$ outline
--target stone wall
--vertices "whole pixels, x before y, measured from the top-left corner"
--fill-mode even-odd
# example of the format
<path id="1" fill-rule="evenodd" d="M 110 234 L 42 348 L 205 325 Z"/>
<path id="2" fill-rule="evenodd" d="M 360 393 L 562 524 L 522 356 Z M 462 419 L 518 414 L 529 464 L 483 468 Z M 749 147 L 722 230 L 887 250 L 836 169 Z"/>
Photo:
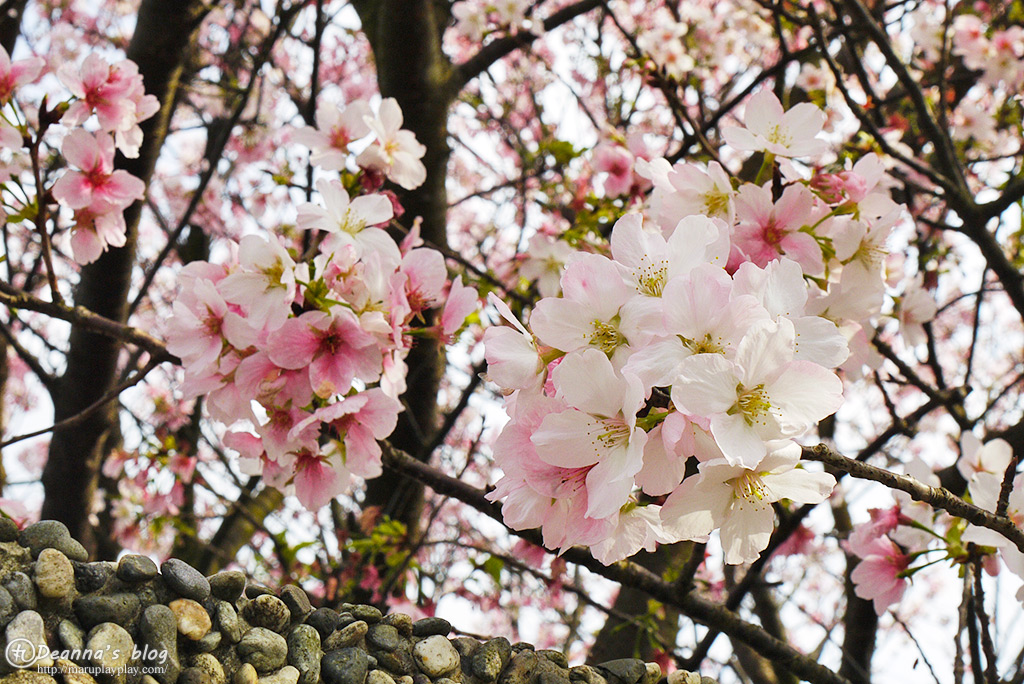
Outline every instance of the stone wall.
<path id="1" fill-rule="evenodd" d="M 374 606 L 343 604 L 337 608 L 313 608 L 303 589 L 287 585 L 276 595 L 265 586 L 249 583 L 240 571 L 224 571 L 208 577 L 181 561 L 172 558 L 159 567 L 145 556 L 127 555 L 118 562 L 88 562 L 87 553 L 60 522 L 44 521 L 19 530 L 10 520 L 0 518 L 0 624 L 4 656 L 0 661 L 0 684 L 308 684 L 655 684 L 666 681 L 657 665 L 632 659 L 569 667 L 564 654 L 497 637 L 484 642 L 466 637 L 449 638 L 452 628 L 447 620 L 434 617 L 414 621 L 404 613 L 383 614 Z M 674 671 L 666 684 L 715 684 L 711 679 Z"/>

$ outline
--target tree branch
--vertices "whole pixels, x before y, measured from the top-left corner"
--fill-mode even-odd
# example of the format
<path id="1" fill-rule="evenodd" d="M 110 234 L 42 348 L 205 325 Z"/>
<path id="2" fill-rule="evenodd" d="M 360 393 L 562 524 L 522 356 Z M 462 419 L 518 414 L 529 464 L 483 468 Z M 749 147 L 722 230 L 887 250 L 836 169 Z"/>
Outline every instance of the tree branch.
<path id="1" fill-rule="evenodd" d="M 968 503 L 945 489 L 932 487 L 908 476 L 895 473 L 840 455 L 824 445 L 803 448 L 802 458 L 806 460 L 822 462 L 858 478 L 875 481 L 908 494 L 916 501 L 920 501 L 964 519 L 973 524 L 996 531 L 1012 542 L 1020 550 L 1024 553 L 1024 532 L 1005 516 L 998 516 Z"/>
<path id="2" fill-rule="evenodd" d="M 156 363 L 169 362 L 180 365 L 180 359 L 166 350 L 165 344 L 147 333 L 97 314 L 82 306 L 70 306 L 45 301 L 0 281 L 0 302 L 12 309 L 22 309 L 34 311 L 68 322 L 81 329 L 100 334 L 112 339 L 127 342 L 138 346 L 147 351 Z"/>
<path id="3" fill-rule="evenodd" d="M 679 593 L 674 586 L 633 562 L 624 561 L 608 566 L 603 565 L 584 549 L 575 547 L 562 552 L 562 557 L 616 582 L 647 592 L 652 598 L 677 608 L 694 620 L 717 629 L 731 637 L 747 644 L 764 657 L 778 663 L 792 673 L 814 684 L 850 684 L 847 680 L 786 643 L 770 635 L 761 627 L 744 621 L 735 613 L 692 592 Z M 382 446 L 382 461 L 387 468 L 406 475 L 430 487 L 437 493 L 455 498 L 502 523 L 501 505 L 487 500 L 482 491 L 442 473 L 384 442 Z M 512 533 L 538 545 L 542 545 L 541 535 L 535 530 L 509 530 Z"/>
<path id="4" fill-rule="evenodd" d="M 521 32 L 498 39 L 481 48 L 476 54 L 457 66 L 452 72 L 449 78 L 449 86 L 453 92 L 458 92 L 471 80 L 502 58 L 516 50 L 532 43 L 539 36 L 522 30 Z M 543 31 L 548 32 L 603 4 L 605 0 L 581 0 L 554 13 L 543 22 Z"/>

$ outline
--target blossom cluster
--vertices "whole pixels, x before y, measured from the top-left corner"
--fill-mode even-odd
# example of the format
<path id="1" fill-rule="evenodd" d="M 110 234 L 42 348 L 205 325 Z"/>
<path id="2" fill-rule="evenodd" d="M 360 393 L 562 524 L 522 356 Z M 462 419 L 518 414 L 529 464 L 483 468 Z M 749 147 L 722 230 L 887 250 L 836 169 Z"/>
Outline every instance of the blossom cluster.
<path id="1" fill-rule="evenodd" d="M 405 391 L 405 358 L 412 344 L 411 330 L 429 309 L 445 307 L 434 330 L 416 330 L 450 339 L 477 304 L 477 293 L 458 278 L 450 283 L 444 258 L 439 251 L 423 246 L 414 229 L 400 246 L 383 228 L 395 214 L 394 201 L 385 194 L 371 192 L 352 197 L 339 180 L 323 178 L 316 183 L 321 202 L 298 206 L 298 227 L 320 237 L 308 256 L 297 255 L 279 236 L 246 235 L 237 245 L 237 259 L 231 264 L 195 262 L 182 269 L 181 290 L 166 332 L 168 349 L 181 357 L 185 371 L 184 391 L 191 396 L 206 395 L 209 416 L 231 427 L 224 442 L 240 453 L 243 472 L 262 475 L 267 484 L 295 494 L 306 508 L 317 510 L 346 489 L 352 475 L 367 478 L 381 474 L 381 450 L 376 441 L 391 435 L 402 407 L 397 398 Z M 384 100 L 379 121 L 364 113 L 365 128 L 377 130 L 379 149 L 366 148 L 358 163 L 387 174 L 400 184 L 415 185 L 418 143 L 410 131 L 400 130 L 401 114 L 393 100 Z M 347 149 L 339 130 L 358 136 L 365 129 L 350 120 L 353 112 L 370 112 L 365 103 L 356 102 L 336 112 L 321 104 L 317 118 L 323 129 L 303 132 L 323 169 L 344 169 L 348 159 L 333 152 Z M 368 172 L 361 178 L 372 185 L 380 183 Z"/>
<path id="2" fill-rule="evenodd" d="M 706 539 L 718 529 L 727 564 L 750 562 L 765 548 L 774 525 L 773 504 L 783 500 L 812 504 L 826 499 L 835 483 L 833 476 L 803 469 L 796 439 L 839 408 L 844 390 L 836 368 L 856 375 L 869 358 L 865 323 L 880 310 L 884 295 L 883 261 L 886 238 L 902 212 L 886 193 L 882 163 L 871 155 L 850 168 L 803 177 L 788 160 L 773 181 L 737 183 L 720 164 L 669 163 L 662 159 L 636 164 L 655 187 L 644 214 L 630 213 L 615 222 L 607 250 L 599 246 L 570 255 L 558 282 L 560 293 L 542 298 L 532 310 L 527 329 L 496 296 L 491 300 L 509 325 L 488 329 L 485 338 L 489 377 L 505 391 L 509 420 L 494 446 L 495 461 L 504 473 L 489 498 L 503 501 L 505 522 L 515 529 L 541 527 L 548 548 L 589 545 L 596 558 L 607 564 L 660 542 Z M 816 137 L 825 119 L 821 111 L 807 103 L 785 111 L 772 93 L 764 91 L 751 98 L 744 127 L 725 131 L 734 149 L 764 153 L 767 169 L 782 159 L 819 155 L 825 147 Z"/>
<path id="3" fill-rule="evenodd" d="M 31 167 L 27 149 L 38 155 L 39 145 L 56 118 L 49 118 L 53 112 L 64 111 L 59 121 L 67 130 L 60 145 L 63 157 L 71 166 L 47 189 L 54 199 L 74 212 L 70 244 L 75 261 L 83 264 L 92 262 L 110 247 L 124 246 L 126 239 L 126 227 L 123 212 L 131 204 L 144 196 L 145 184 L 127 171 L 114 169 L 115 149 L 128 158 L 138 157 L 142 139 L 141 122 L 153 116 L 159 109 L 158 99 L 145 93 L 141 75 L 133 62 L 126 60 L 111 63 L 97 54 L 90 54 L 80 65 L 66 64 L 57 70 L 56 76 L 70 96 L 51 110 L 41 112 L 34 123 L 25 115 L 26 107 L 16 106 L 18 89 L 39 80 L 44 73 L 45 61 L 35 57 L 12 62 L 7 52 L 0 48 L 0 105 L 5 106 L 0 128 L 0 144 L 12 154 L 1 181 L 21 186 L 21 192 L 10 192 L 12 198 L 23 196 L 26 184 L 20 172 Z M 46 188 L 35 188 L 41 198 L 46 196 Z"/>
<path id="4" fill-rule="evenodd" d="M 526 16 L 532 4 L 526 0 L 461 0 L 452 5 L 452 15 L 456 20 L 455 30 L 460 35 L 473 42 L 480 42 L 488 32 L 504 28 L 521 29 L 529 30 L 531 25 Z"/>

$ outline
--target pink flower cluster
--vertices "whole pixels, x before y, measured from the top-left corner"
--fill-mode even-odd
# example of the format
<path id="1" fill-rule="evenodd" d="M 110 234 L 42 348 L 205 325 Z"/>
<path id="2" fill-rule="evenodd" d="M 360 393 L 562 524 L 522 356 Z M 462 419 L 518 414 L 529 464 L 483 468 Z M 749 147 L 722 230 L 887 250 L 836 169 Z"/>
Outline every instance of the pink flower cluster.
<path id="1" fill-rule="evenodd" d="M 495 461 L 504 473 L 489 498 L 504 501 L 505 522 L 516 529 L 540 527 L 550 549 L 586 544 L 600 561 L 609 563 L 661 542 L 706 539 L 718 529 L 726 563 L 753 562 L 769 542 L 776 502 L 817 503 L 827 498 L 835 482 L 831 475 L 802 469 L 795 440 L 841 406 L 843 389 L 836 367 L 859 371 L 866 355 L 851 355 L 850 347 L 868 346 L 863 323 L 879 311 L 884 291 L 881 260 L 885 239 L 901 210 L 881 191 L 882 169 L 870 156 L 856 166 L 826 179 L 791 177 L 777 194 L 770 185 L 734 184 L 723 168 L 657 160 L 640 166 L 655 188 L 645 216 L 630 213 L 615 223 L 607 253 L 578 252 L 570 257 L 560 280 L 561 294 L 538 301 L 525 328 L 500 300 L 491 301 L 510 325 L 488 329 L 485 338 L 489 377 L 505 391 L 509 421 L 494 446 Z M 730 134 L 738 146 L 788 157 L 815 153 L 818 116 L 804 108 L 785 114 L 769 92 L 758 107 L 748 107 L 747 130 Z M 668 495 L 662 504 L 643 504 L 639 491 L 653 498 Z M 685 477 L 690 458 L 696 459 L 697 473 Z"/>
<path id="2" fill-rule="evenodd" d="M 372 141 L 355 160 L 359 168 L 380 174 L 406 189 L 413 189 L 422 184 L 426 177 L 426 168 L 420 160 L 426 152 L 425 146 L 418 142 L 412 132 L 402 129 L 403 117 L 400 107 L 394 98 L 385 98 L 376 115 L 372 114 L 369 105 L 361 100 L 342 108 L 328 102 L 321 102 L 316 111 L 316 127 L 304 127 L 294 132 L 293 140 L 311 149 L 311 162 L 325 170 L 343 170 L 347 164 L 350 144 L 373 133 Z"/>
<path id="3" fill-rule="evenodd" d="M 209 415 L 232 428 L 224 442 L 241 454 L 243 472 L 262 475 L 269 485 L 292 493 L 309 509 L 318 509 L 346 489 L 352 475 L 368 478 L 381 474 L 381 450 L 377 442 L 392 433 L 402 407 L 397 398 L 405 391 L 405 359 L 411 344 L 410 329 L 426 310 L 445 306 L 435 334 L 450 339 L 477 304 L 477 293 L 458 278 L 450 284 L 444 258 L 438 251 L 420 246 L 416 230 L 399 246 L 381 227 L 393 217 L 393 202 L 379 193 L 351 198 L 338 180 L 319 180 L 317 187 L 323 204 L 309 203 L 298 207 L 298 225 L 323 237 L 313 257 L 301 261 L 276 237 L 245 236 L 237 246 L 237 262 L 226 266 L 197 261 L 182 270 L 180 294 L 166 332 L 168 350 L 182 358 L 186 376 L 184 391 L 191 396 L 206 395 Z"/>
<path id="4" fill-rule="evenodd" d="M 145 187 L 142 181 L 125 171 L 113 169 L 115 147 L 127 157 L 137 157 L 142 140 L 141 122 L 155 114 L 159 107 L 155 96 L 145 94 L 142 79 L 135 64 L 126 60 L 111 64 L 94 53 L 79 66 L 67 64 L 58 71 L 58 78 L 71 94 L 61 123 L 70 130 L 64 138 L 61 148 L 64 158 L 71 167 L 50 188 L 53 198 L 75 212 L 71 246 L 75 260 L 82 264 L 94 261 L 110 246 L 118 247 L 125 244 L 126 230 L 123 212 L 131 203 L 143 197 Z M 12 62 L 6 52 L 0 47 L 0 105 L 16 101 L 17 89 L 38 79 L 44 67 L 43 59 L 33 58 Z M 0 130 L 0 145 L 20 153 L 25 135 L 32 135 L 27 126 L 18 128 L 5 121 Z M 99 130 L 87 130 L 83 126 L 92 123 L 94 113 Z M 42 139 L 49 124 L 43 123 L 43 129 L 35 133 Z M 15 159 L 11 169 L 19 165 Z"/>

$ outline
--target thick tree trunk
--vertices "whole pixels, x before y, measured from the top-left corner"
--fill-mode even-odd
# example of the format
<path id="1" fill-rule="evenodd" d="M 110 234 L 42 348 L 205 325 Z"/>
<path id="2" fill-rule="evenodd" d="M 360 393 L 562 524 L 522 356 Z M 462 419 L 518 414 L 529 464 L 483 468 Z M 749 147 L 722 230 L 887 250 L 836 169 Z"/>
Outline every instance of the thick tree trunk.
<path id="1" fill-rule="evenodd" d="M 194 31 L 204 13 L 204 5 L 198 0 L 144 0 L 139 10 L 136 29 L 128 49 L 128 58 L 137 63 L 147 92 L 156 96 L 161 104 L 160 113 L 142 124 L 145 138 L 138 159 L 119 158 L 117 165 L 148 183 L 166 134 L 180 75 Z M 120 438 L 116 401 L 105 410 L 97 412 L 71 429 L 54 431 L 43 479 L 45 491 L 42 518 L 63 521 L 75 535 L 94 549 L 96 544 L 88 524 L 88 513 L 102 460 Z M 103 396 L 117 382 L 120 345 L 116 340 L 74 328 L 70 337 L 66 370 L 53 394 L 56 422 L 74 416 Z M 126 246 L 110 250 L 95 262 L 82 268 L 80 279 L 74 293 L 74 303 L 115 321 L 125 322 L 127 312 L 127 299 L 134 264 L 138 222 L 144 203 L 136 202 L 124 213 L 128 229 Z"/>
<path id="2" fill-rule="evenodd" d="M 404 116 L 404 127 L 412 131 L 427 150 L 423 160 L 427 173 L 425 184 L 412 191 L 397 190 L 406 212 L 402 220 L 409 227 L 417 216 L 422 217 L 421 235 L 427 242 L 440 246 L 447 246 L 446 224 L 447 198 L 445 186 L 450 151 L 447 142 L 447 116 L 453 96 L 447 83 L 451 65 L 441 50 L 441 34 L 448 17 L 446 4 L 428 0 L 363 0 L 354 2 L 375 55 L 378 79 L 382 96 L 396 98 Z M 423 448 L 432 438 L 438 423 L 437 393 L 445 362 L 443 347 L 435 340 L 418 338 L 407 359 L 409 370 L 406 394 L 402 397 L 406 407 L 391 438 L 392 444 L 408 453 L 424 457 Z M 386 470 L 382 476 L 368 483 L 365 504 L 369 506 L 380 506 L 383 513 L 406 524 L 412 532 L 419 524 L 423 502 L 423 486 Z"/>

